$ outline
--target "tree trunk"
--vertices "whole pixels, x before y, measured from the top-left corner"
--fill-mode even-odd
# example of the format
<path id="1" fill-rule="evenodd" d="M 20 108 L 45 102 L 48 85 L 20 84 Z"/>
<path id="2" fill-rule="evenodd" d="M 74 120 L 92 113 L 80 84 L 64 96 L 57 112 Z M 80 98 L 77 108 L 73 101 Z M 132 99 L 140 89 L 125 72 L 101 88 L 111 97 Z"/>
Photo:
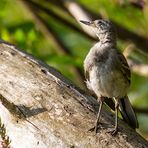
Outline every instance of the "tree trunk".
<path id="1" fill-rule="evenodd" d="M 94 126 L 94 125 L 98 108 L 98 102 L 92 97 L 88 95 L 79 89 L 57 71 L 53 68 L 45 64 L 13 46 L 3 41 L 0 41 L 0 106 L 0 115 L 1 121 L 5 126 L 7 135 L 11 141 L 10 146 L 16 148 L 54 148 L 58 147 L 69 148 L 116 148 L 124 147 L 137 148 L 144 148 L 148 147 L 148 142 L 132 129 L 126 125 L 123 121 L 119 120 L 119 133 L 114 137 L 106 131 L 113 127 L 114 121 L 114 115 L 109 111 L 103 108 L 101 121 L 103 124 L 97 134 L 88 130 Z"/>

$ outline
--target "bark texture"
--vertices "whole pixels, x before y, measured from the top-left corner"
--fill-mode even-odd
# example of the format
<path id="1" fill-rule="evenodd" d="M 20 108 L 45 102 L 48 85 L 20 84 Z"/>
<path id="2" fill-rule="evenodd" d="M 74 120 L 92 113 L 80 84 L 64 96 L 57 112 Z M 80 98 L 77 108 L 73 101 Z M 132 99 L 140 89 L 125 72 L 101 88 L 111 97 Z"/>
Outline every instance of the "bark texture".
<path id="1" fill-rule="evenodd" d="M 114 121 L 114 115 L 109 111 L 104 108 L 102 114 L 101 120 L 104 123 L 98 133 L 90 132 L 89 129 L 93 127 L 98 109 L 98 102 L 92 97 L 88 95 L 79 89 L 63 76 L 58 71 L 51 67 L 34 58 L 30 55 L 5 42 L 0 41 L 0 115 L 1 121 L 5 126 L 7 135 L 8 135 L 11 141 L 11 147 L 18 148 L 89 148 L 113 148 L 117 147 L 132 148 L 144 148 L 148 147 L 148 142 L 132 129 L 126 125 L 123 121 L 119 121 L 120 125 L 120 132 L 114 137 L 107 133 L 108 129 L 113 127 Z"/>

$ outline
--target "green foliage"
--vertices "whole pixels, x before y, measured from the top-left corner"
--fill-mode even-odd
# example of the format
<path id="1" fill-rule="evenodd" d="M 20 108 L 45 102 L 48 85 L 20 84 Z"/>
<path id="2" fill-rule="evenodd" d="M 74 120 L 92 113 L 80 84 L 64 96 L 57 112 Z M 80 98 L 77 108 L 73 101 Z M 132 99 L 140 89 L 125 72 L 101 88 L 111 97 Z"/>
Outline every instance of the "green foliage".
<path id="1" fill-rule="evenodd" d="M 11 141 L 10 140 L 8 136 L 6 134 L 6 129 L 4 125 L 3 123 L 2 125 L 1 119 L 0 117 L 0 134 L 2 141 L 0 142 L 0 146 L 5 148 L 9 148 L 10 146 Z"/>

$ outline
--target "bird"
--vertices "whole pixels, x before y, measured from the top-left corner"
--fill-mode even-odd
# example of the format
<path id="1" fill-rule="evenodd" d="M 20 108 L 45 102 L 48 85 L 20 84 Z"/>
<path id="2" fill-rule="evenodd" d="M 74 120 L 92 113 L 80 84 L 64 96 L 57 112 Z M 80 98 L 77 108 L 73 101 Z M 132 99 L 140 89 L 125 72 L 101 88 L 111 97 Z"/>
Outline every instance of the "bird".
<path id="1" fill-rule="evenodd" d="M 110 131 L 112 135 L 116 135 L 118 132 L 118 111 L 120 110 L 122 116 L 125 121 L 134 129 L 138 128 L 138 123 L 136 115 L 134 111 L 127 95 L 127 92 L 130 86 L 130 84 L 131 72 L 128 64 L 126 59 L 122 53 L 118 50 L 117 45 L 117 35 L 116 30 L 114 26 L 111 21 L 102 19 L 97 19 L 99 20 L 89 21 L 80 20 L 80 22 L 92 28 L 92 30 L 95 34 L 98 39 L 98 41 L 89 51 L 84 61 L 84 70 L 86 81 L 87 88 L 94 93 L 97 97 L 97 99 L 100 103 L 95 126 L 94 130 L 95 130 L 96 134 L 98 129 L 99 124 L 101 124 L 100 120 L 102 107 L 106 98 L 111 99 L 114 101 L 115 105 L 115 124 L 114 128 Z"/>

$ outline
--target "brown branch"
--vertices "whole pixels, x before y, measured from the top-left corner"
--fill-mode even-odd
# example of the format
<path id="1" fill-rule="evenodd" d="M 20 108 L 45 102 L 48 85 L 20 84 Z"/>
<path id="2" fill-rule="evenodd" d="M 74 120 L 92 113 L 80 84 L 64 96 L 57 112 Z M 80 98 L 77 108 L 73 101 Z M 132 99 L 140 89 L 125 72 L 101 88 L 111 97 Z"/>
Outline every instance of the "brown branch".
<path id="1" fill-rule="evenodd" d="M 142 108 L 134 107 L 134 111 L 138 113 L 147 114 L 148 114 L 148 108 Z"/>
<path id="2" fill-rule="evenodd" d="M 130 58 L 131 53 L 135 50 L 135 46 L 133 44 L 129 44 L 129 46 L 127 46 L 127 47 L 124 51 L 123 53 L 127 60 L 131 70 L 133 71 L 131 72 L 137 73 L 139 75 L 143 76 L 148 77 L 148 65 L 146 64 L 144 64 L 132 58 Z"/>
<path id="3" fill-rule="evenodd" d="M 128 60 L 129 65 L 133 72 L 143 76 L 148 77 L 148 65 L 141 63 L 131 58 L 126 59 Z"/>
<path id="4" fill-rule="evenodd" d="M 116 1 L 112 1 L 119 7 L 119 6 L 122 7 L 127 7 L 131 6 L 136 8 L 142 10 L 145 8 L 147 3 L 146 0 L 125 0 L 127 1 L 123 0 L 114 0 Z"/>
<path id="5" fill-rule="evenodd" d="M 129 4 L 130 4 L 134 7 L 139 9 L 142 10 L 145 8 L 147 3 L 146 0 L 129 0 Z"/>

